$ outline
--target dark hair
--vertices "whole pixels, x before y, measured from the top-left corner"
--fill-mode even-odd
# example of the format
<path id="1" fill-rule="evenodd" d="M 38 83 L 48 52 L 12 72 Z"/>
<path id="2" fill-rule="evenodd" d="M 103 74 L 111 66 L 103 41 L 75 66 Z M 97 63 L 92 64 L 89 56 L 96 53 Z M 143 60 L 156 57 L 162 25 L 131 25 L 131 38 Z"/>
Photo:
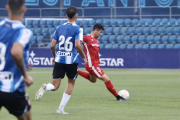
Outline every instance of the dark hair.
<path id="1" fill-rule="evenodd" d="M 93 31 L 97 29 L 98 30 L 104 30 L 104 28 L 100 23 L 96 23 L 93 27 Z"/>
<path id="2" fill-rule="evenodd" d="M 67 8 L 66 13 L 69 18 L 72 19 L 78 12 L 77 8 L 73 6 L 71 6 Z"/>
<path id="3" fill-rule="evenodd" d="M 25 4 L 25 0 L 8 0 L 8 2 L 7 3 L 9 7 L 11 12 L 12 12 L 13 15 L 18 15 L 22 13 L 22 10 L 21 9 L 24 4 Z"/>

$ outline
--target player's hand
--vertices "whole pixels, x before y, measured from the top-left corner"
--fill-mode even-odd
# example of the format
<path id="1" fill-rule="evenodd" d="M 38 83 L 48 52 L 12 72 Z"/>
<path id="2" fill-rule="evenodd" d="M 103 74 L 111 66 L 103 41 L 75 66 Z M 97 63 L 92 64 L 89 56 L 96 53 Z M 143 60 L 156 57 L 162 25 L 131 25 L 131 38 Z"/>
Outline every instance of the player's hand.
<path id="1" fill-rule="evenodd" d="M 26 77 L 24 77 L 25 84 L 28 88 L 32 83 L 33 85 L 33 80 L 31 76 L 28 75 L 27 74 Z"/>
<path id="2" fill-rule="evenodd" d="M 28 64 L 28 71 L 34 70 L 33 69 L 33 67 L 32 69 L 33 65 L 29 63 Z"/>
<path id="3" fill-rule="evenodd" d="M 87 59 L 86 58 L 82 58 L 84 59 L 84 63 L 81 64 L 85 65 L 87 64 Z"/>
<path id="4" fill-rule="evenodd" d="M 55 65 L 55 59 L 53 57 L 52 64 L 53 65 Z"/>

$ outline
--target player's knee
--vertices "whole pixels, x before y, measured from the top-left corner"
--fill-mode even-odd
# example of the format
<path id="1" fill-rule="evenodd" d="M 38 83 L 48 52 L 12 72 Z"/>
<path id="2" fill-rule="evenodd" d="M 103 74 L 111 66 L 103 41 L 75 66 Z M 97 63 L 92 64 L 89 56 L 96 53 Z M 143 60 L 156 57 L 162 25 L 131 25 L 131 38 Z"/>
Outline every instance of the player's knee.
<path id="1" fill-rule="evenodd" d="M 92 84 L 93 83 L 96 83 L 97 79 L 91 79 Z"/>

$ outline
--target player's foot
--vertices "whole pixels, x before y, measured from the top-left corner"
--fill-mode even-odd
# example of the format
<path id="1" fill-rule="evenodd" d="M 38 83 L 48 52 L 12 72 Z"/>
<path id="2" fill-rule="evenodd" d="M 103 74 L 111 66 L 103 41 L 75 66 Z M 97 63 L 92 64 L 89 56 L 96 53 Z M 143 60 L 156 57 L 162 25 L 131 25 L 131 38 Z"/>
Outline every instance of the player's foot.
<path id="1" fill-rule="evenodd" d="M 117 98 L 117 101 L 127 101 L 129 100 L 125 99 L 122 97 L 118 95 L 116 98 Z"/>
<path id="2" fill-rule="evenodd" d="M 62 110 L 58 109 L 57 109 L 56 113 L 59 114 L 70 114 Z"/>
<path id="3" fill-rule="evenodd" d="M 43 95 L 46 91 L 46 84 L 42 84 L 42 85 L 38 91 L 37 92 L 35 96 L 35 98 L 38 102 L 42 97 Z"/>

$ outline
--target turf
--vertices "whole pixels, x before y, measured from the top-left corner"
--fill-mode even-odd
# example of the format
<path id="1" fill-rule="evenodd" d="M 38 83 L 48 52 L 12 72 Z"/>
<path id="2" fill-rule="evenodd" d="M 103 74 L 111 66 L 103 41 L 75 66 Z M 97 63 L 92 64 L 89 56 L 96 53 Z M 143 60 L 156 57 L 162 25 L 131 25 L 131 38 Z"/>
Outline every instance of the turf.
<path id="1" fill-rule="evenodd" d="M 115 97 L 108 92 L 103 82 L 99 80 L 95 83 L 91 83 L 87 80 L 79 76 L 76 82 L 74 90 L 69 102 L 65 108 L 65 111 L 71 113 L 68 115 L 57 115 L 56 110 L 58 107 L 67 84 L 67 78 L 63 79 L 60 87 L 57 91 L 51 92 L 46 92 L 42 99 L 36 102 L 34 97 L 37 90 L 38 90 L 42 83 L 46 83 L 51 82 L 52 69 L 44 69 L 35 69 L 29 73 L 34 79 L 34 83 L 31 87 L 26 90 L 30 97 L 32 105 L 33 120 L 59 120 L 57 119 L 66 120 L 118 120 L 122 119 L 129 120 L 178 120 L 180 117 L 180 94 L 179 96 L 180 88 L 180 70 L 156 70 L 152 69 L 148 70 L 140 69 L 104 69 L 105 73 L 109 76 L 117 91 L 124 89 L 128 90 L 130 94 L 129 102 L 122 102 L 116 101 Z M 5 108 L 2 108 L 0 112 L 0 120 L 16 120 L 12 115 L 11 116 Z"/>

